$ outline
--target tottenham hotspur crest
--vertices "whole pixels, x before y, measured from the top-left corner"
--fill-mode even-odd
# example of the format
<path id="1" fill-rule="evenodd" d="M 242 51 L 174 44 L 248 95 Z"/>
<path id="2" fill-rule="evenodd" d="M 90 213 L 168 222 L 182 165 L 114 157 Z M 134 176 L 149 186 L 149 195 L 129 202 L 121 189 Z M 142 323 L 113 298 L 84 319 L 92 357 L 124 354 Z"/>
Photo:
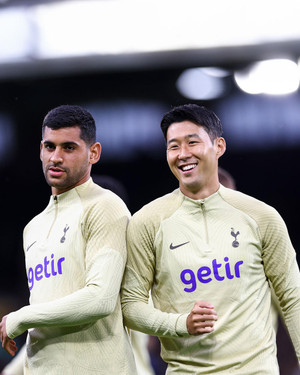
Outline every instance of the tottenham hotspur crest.
<path id="1" fill-rule="evenodd" d="M 240 233 L 238 230 L 235 234 L 234 228 L 231 228 L 231 235 L 236 239 L 232 242 L 232 246 L 235 247 L 235 248 L 239 246 L 239 242 L 237 241 L 237 237 Z"/>
<path id="2" fill-rule="evenodd" d="M 66 232 L 68 231 L 69 227 L 67 224 L 63 230 L 64 233 L 61 239 L 60 240 L 61 243 L 64 243 L 66 239 Z"/>

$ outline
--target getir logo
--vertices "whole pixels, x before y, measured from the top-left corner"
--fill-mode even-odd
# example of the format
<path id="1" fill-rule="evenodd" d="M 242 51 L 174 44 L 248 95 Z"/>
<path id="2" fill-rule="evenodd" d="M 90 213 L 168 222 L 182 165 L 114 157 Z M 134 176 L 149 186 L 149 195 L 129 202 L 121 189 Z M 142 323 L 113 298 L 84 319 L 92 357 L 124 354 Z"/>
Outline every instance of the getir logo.
<path id="1" fill-rule="evenodd" d="M 62 274 L 62 263 L 65 259 L 64 257 L 60 258 L 56 261 L 54 258 L 54 254 L 51 254 L 51 258 L 49 261 L 46 255 L 43 261 L 45 262 L 36 265 L 35 268 L 30 267 L 28 271 L 28 275 L 29 291 L 33 288 L 35 281 L 39 281 L 45 277 L 46 278 L 50 278 L 51 276 L 55 276 L 58 274 Z"/>
<path id="2" fill-rule="evenodd" d="M 212 267 L 204 266 L 199 268 L 196 276 L 193 270 L 189 269 L 185 269 L 181 272 L 180 277 L 182 282 L 186 285 L 191 285 L 183 289 L 187 292 L 192 292 L 196 290 L 197 286 L 197 278 L 200 283 L 207 283 L 212 282 L 213 278 L 218 281 L 223 281 L 225 278 L 230 279 L 236 278 L 240 278 L 240 268 L 244 261 L 239 261 L 230 267 L 229 258 L 225 256 L 224 260 L 226 264 L 218 263 L 216 259 L 212 260 Z"/>

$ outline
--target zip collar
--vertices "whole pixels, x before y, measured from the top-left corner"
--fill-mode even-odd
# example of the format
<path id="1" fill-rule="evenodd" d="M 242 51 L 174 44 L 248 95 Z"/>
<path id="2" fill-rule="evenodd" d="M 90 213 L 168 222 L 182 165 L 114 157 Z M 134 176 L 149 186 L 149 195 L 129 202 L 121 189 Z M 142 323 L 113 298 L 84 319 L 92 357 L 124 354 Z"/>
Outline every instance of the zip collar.
<path id="1" fill-rule="evenodd" d="M 182 193 L 180 189 L 179 188 L 179 193 L 183 198 L 183 200 L 187 201 L 193 204 L 193 205 L 200 206 L 205 204 L 206 205 L 217 200 L 220 196 L 220 192 L 222 188 L 220 184 L 220 186 L 219 188 L 216 192 L 209 196 L 205 198 L 197 200 L 191 198 Z"/>
<path id="2" fill-rule="evenodd" d="M 49 204 L 57 204 L 59 203 L 60 205 L 69 204 L 75 199 L 78 197 L 79 193 L 86 189 L 89 185 L 93 183 L 91 176 L 87 181 L 82 184 L 75 187 L 61 194 L 57 195 L 51 195 Z"/>

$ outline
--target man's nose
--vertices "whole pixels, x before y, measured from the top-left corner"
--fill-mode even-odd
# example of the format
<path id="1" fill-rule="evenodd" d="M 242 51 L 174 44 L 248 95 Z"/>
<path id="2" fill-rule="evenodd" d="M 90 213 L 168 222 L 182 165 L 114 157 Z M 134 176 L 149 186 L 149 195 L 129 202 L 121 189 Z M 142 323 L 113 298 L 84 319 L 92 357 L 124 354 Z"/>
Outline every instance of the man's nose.
<path id="1" fill-rule="evenodd" d="M 188 145 L 181 145 L 180 150 L 178 157 L 181 159 L 185 159 L 191 156 L 191 153 L 189 148 Z"/>
<path id="2" fill-rule="evenodd" d="M 62 151 L 57 148 L 51 153 L 51 155 L 50 160 L 55 163 L 58 163 L 63 161 L 62 155 Z"/>

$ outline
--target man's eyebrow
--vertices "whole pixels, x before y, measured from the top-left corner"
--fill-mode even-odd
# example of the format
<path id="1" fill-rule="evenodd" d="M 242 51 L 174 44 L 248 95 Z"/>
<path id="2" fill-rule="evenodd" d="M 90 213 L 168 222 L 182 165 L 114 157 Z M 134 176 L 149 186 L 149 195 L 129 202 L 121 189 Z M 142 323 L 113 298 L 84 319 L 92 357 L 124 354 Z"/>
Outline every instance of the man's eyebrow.
<path id="1" fill-rule="evenodd" d="M 46 140 L 43 140 L 42 143 L 45 144 L 50 145 L 54 145 L 54 143 L 50 141 Z"/>
<path id="2" fill-rule="evenodd" d="M 189 139 L 194 137 L 199 138 L 200 138 L 198 134 L 196 133 L 191 133 L 193 134 L 189 134 L 184 137 L 184 139 L 188 140 Z M 169 144 L 173 142 L 176 142 L 177 140 L 177 138 L 173 138 L 169 140 L 168 140 L 167 144 Z"/>
<path id="3" fill-rule="evenodd" d="M 71 141 L 68 141 L 64 142 L 58 145 L 63 146 L 77 146 L 78 144 L 77 142 Z M 54 147 L 55 143 L 51 141 L 46 140 L 42 142 L 44 143 L 42 144 L 53 145 Z"/>

